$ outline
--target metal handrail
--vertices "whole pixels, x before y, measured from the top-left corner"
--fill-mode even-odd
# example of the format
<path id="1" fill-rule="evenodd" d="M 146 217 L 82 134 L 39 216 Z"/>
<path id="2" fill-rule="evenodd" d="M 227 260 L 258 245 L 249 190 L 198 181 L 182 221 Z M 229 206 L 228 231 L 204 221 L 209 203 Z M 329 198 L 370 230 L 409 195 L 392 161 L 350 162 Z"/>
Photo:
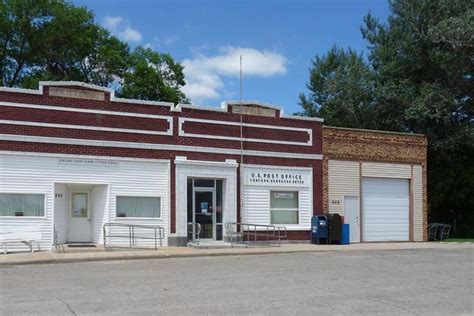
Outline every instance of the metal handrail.
<path id="1" fill-rule="evenodd" d="M 192 226 L 192 229 L 187 232 L 192 234 L 192 240 L 198 244 L 199 244 L 200 238 L 199 236 L 201 232 L 201 224 L 199 223 L 193 223 L 195 224 L 194 228 L 192 222 L 188 222 L 188 230 L 190 225 Z"/>
<path id="2" fill-rule="evenodd" d="M 226 235 L 230 240 L 231 246 L 239 241 L 239 238 L 242 243 L 250 244 L 252 242 L 256 244 L 258 242 L 267 241 L 268 243 L 272 240 L 278 240 L 278 246 L 281 246 L 281 241 L 287 239 L 287 231 L 285 226 L 270 225 L 260 224 L 244 223 L 234 222 L 225 223 L 225 227 Z"/>
<path id="3" fill-rule="evenodd" d="M 162 242 L 164 238 L 165 234 L 165 230 L 162 226 L 156 225 L 143 225 L 120 223 L 105 223 L 103 226 L 103 231 L 104 249 L 112 249 L 112 238 L 128 238 L 129 249 L 137 244 L 136 241 L 138 239 L 150 239 L 154 240 L 154 247 L 156 251 L 158 248 L 158 241 L 161 248 L 162 246 Z M 153 236 L 144 236 L 135 234 L 135 228 L 148 229 L 153 230 Z M 127 228 L 125 232 L 120 232 L 116 234 L 112 234 L 112 227 L 123 227 Z M 108 237 L 109 244 L 107 244 L 107 239 Z M 109 230 L 107 235 L 107 227 Z"/>

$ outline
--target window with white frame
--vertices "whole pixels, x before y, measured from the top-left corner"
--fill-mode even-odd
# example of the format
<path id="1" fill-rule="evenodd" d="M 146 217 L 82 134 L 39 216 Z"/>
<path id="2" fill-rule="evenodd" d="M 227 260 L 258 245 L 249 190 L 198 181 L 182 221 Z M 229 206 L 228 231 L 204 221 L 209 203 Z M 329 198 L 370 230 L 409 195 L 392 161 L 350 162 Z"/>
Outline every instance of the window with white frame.
<path id="1" fill-rule="evenodd" d="M 159 197 L 128 196 L 117 196 L 116 201 L 116 217 L 149 218 L 161 218 L 161 198 Z"/>
<path id="2" fill-rule="evenodd" d="M 270 191 L 271 199 L 270 204 L 270 220 L 271 224 L 299 224 L 299 208 L 298 191 Z"/>
<path id="3" fill-rule="evenodd" d="M 45 194 L 31 194 L 9 193 L 0 193 L 0 216 L 30 216 L 41 217 L 45 215 Z"/>

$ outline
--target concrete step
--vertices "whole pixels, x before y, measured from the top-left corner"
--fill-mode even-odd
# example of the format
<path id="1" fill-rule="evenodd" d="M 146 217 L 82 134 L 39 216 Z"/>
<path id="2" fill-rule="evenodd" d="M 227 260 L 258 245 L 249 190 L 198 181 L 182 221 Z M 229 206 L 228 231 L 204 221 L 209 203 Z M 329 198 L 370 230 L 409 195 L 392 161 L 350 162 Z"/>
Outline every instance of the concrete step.
<path id="1" fill-rule="evenodd" d="M 198 249 L 218 249 L 237 248 L 247 248 L 247 245 L 239 244 L 232 244 L 228 242 L 220 241 L 200 241 L 199 243 L 195 242 L 190 242 L 186 245 L 191 248 Z"/>

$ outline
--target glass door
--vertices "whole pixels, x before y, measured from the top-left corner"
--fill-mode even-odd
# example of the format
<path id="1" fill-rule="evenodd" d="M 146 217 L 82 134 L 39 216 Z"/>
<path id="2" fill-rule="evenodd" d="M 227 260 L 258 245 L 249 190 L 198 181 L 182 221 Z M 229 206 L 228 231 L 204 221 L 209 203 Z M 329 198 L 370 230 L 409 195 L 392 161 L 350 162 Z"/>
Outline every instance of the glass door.
<path id="1" fill-rule="evenodd" d="M 188 178 L 187 183 L 187 216 L 188 240 L 194 240 L 198 237 L 195 234 L 198 224 L 201 226 L 201 232 L 199 238 L 218 240 L 223 240 L 223 180 L 219 179 L 193 178 Z"/>
<path id="2" fill-rule="evenodd" d="M 194 210 L 194 217 L 195 223 L 199 223 L 201 227 L 201 231 L 199 237 L 201 239 L 215 239 L 215 225 L 216 220 L 215 203 L 215 190 L 207 188 L 194 188 L 194 204 L 193 202 Z"/>

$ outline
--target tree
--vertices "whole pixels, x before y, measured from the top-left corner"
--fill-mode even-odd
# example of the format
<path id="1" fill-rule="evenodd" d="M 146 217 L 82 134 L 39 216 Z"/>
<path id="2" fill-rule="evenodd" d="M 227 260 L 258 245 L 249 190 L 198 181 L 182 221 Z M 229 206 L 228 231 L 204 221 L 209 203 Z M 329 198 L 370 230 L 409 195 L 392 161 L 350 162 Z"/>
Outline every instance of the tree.
<path id="1" fill-rule="evenodd" d="M 374 124 L 375 120 L 371 116 L 373 105 L 373 81 L 372 74 L 369 67 L 361 55 L 350 49 L 346 51 L 335 46 L 334 45 L 328 53 L 321 57 L 317 56 L 313 59 L 308 88 L 312 93 L 307 97 L 304 93 L 300 94 L 300 104 L 304 110 L 301 114 L 308 116 L 321 116 L 325 118 L 326 124 L 350 127 L 369 128 L 377 128 Z"/>
<path id="2" fill-rule="evenodd" d="M 132 97 L 142 97 L 148 100 L 155 100 L 175 102 L 187 100 L 180 89 L 185 84 L 182 66 L 174 61 L 170 55 L 161 55 L 149 49 L 138 48 L 131 53 L 128 44 L 110 35 L 108 31 L 94 22 L 94 13 L 84 7 L 77 7 L 67 2 L 60 0 L 1 0 L 0 5 L 0 72 L 3 86 L 12 87 L 36 88 L 40 80 L 55 80 L 80 81 L 115 88 L 119 94 Z M 155 79 L 160 80 L 154 85 L 150 82 Z M 138 77 L 146 73 L 146 80 Z M 140 86 L 148 81 L 148 85 Z M 153 68 L 153 64 L 160 67 Z"/>
<path id="3" fill-rule="evenodd" d="M 0 38 L 1 51 L 0 56 L 0 67 L 4 86 L 36 87 L 39 80 L 75 80 L 107 86 L 113 82 L 115 76 L 122 76 L 127 67 L 128 45 L 109 35 L 107 31 L 93 22 L 93 13 L 82 7 L 77 7 L 61 1 L 37 1 L 9 0 L 1 2 L 0 13 L 0 23 L 2 30 Z"/>
<path id="4" fill-rule="evenodd" d="M 175 62 L 173 58 L 168 54 L 160 54 L 148 48 L 137 47 L 131 56 L 130 68 L 123 78 L 123 86 L 119 93 L 121 97 L 149 100 L 164 100 L 175 103 L 186 103 L 188 100 L 180 89 L 185 83 L 183 69 L 185 68 L 180 64 Z"/>
<path id="5" fill-rule="evenodd" d="M 360 122 L 358 126 L 396 131 L 422 133 L 428 137 L 428 174 L 429 216 L 431 221 L 443 221 L 457 224 L 455 232 L 458 236 L 473 236 L 474 212 L 474 163 L 474 126 L 472 93 L 474 89 L 474 7 L 471 0 L 390 0 L 391 13 L 385 25 L 369 14 L 365 18 L 361 31 L 368 44 L 368 61 L 367 70 L 359 74 L 359 67 L 347 62 L 344 67 L 333 68 L 334 73 L 328 77 L 320 66 L 330 62 L 330 54 L 315 58 L 308 86 L 311 94 L 300 99 L 304 114 L 319 115 L 327 119 L 327 123 L 339 126 L 355 126 L 336 115 L 341 103 L 333 102 L 348 93 L 354 93 L 353 97 L 346 99 L 354 105 L 344 107 L 360 107 L 360 95 L 370 96 L 363 108 L 370 114 L 366 117 L 372 122 Z M 357 75 L 349 86 L 360 83 L 356 92 L 349 91 L 347 80 L 333 80 L 349 74 Z M 312 77 L 321 78 L 323 82 L 316 85 L 312 84 Z M 324 99 L 317 98 L 327 93 L 331 97 Z"/>

